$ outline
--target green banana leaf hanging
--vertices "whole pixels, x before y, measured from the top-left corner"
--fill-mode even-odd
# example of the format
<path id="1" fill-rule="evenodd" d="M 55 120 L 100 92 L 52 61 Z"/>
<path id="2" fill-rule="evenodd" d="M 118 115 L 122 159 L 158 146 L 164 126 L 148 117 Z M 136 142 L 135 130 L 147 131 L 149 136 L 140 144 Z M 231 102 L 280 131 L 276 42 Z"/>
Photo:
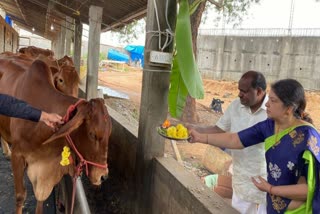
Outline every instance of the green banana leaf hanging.
<path id="1" fill-rule="evenodd" d="M 177 16 L 176 29 L 176 41 L 176 52 L 174 55 L 173 64 L 170 82 L 171 82 L 168 98 L 169 108 L 170 115 L 177 118 L 181 116 L 185 105 L 188 94 L 192 97 L 196 99 L 203 99 L 204 95 L 203 83 L 197 66 L 193 52 L 191 30 L 190 17 L 189 4 L 187 0 L 181 0 L 179 6 L 179 11 Z"/>

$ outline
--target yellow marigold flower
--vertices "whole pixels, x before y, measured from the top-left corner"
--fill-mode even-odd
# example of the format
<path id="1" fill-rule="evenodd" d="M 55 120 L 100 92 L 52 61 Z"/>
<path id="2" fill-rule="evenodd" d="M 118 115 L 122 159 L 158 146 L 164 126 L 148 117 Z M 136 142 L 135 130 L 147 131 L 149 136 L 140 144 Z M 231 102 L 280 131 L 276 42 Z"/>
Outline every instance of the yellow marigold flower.
<path id="1" fill-rule="evenodd" d="M 177 124 L 176 129 L 179 130 L 185 127 L 181 124 Z"/>
<path id="2" fill-rule="evenodd" d="M 69 157 L 71 153 L 70 152 L 70 148 L 68 146 L 64 146 L 63 149 L 62 153 L 61 154 L 62 160 L 61 158 L 60 165 L 65 166 L 69 165 L 70 164 Z"/>
<path id="3" fill-rule="evenodd" d="M 69 165 L 70 163 L 69 159 L 63 159 L 60 161 L 60 165 L 65 166 Z"/>
<path id="4" fill-rule="evenodd" d="M 62 153 L 61 153 L 63 158 L 68 158 L 70 156 L 70 152 L 63 151 Z"/>
<path id="5" fill-rule="evenodd" d="M 70 152 L 70 148 L 68 146 L 64 146 L 63 149 L 63 151 Z"/>
<path id="6" fill-rule="evenodd" d="M 177 131 L 177 137 L 180 138 L 187 138 L 188 136 L 188 132 L 186 128 L 184 127 L 180 127 Z"/>
<path id="7" fill-rule="evenodd" d="M 176 137 L 177 136 L 176 132 L 177 133 L 176 127 L 174 126 L 170 126 L 167 130 L 167 136 L 172 137 Z"/>

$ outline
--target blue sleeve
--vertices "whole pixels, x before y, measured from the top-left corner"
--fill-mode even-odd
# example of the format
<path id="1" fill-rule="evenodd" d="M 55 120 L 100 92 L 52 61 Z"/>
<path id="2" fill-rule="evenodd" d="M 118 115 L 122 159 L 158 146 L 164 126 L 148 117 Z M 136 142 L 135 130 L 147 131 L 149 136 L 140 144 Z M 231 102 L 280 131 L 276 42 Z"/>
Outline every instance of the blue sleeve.
<path id="1" fill-rule="evenodd" d="M 310 150 L 318 162 L 320 162 L 320 142 L 320 134 L 316 128 L 312 127 L 307 127 L 307 132 L 304 133 L 305 136 L 307 136 L 307 143 L 306 141 L 307 149 L 309 149 Z"/>
<path id="2" fill-rule="evenodd" d="M 40 121 L 41 112 L 40 110 L 33 107 L 29 105 L 25 102 L 21 100 L 15 98 L 4 94 L 0 94 L 0 114 L 10 117 L 14 117 L 24 119 L 30 120 L 36 122 Z"/>
<path id="3" fill-rule="evenodd" d="M 268 134 L 268 124 L 269 120 L 267 118 L 267 120 L 260 122 L 250 127 L 239 132 L 238 133 L 239 138 L 244 147 L 247 147 L 258 144 L 262 142 L 266 139 L 266 135 Z"/>

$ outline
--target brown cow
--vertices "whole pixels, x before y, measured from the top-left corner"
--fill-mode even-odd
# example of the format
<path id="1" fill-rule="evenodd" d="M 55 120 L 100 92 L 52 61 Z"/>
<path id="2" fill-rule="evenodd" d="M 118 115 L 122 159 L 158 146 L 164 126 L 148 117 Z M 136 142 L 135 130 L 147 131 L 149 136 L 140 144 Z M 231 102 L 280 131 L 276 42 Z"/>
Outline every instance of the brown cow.
<path id="1" fill-rule="evenodd" d="M 26 47 L 20 48 L 18 52 L 21 53 L 22 53 L 33 58 L 35 58 L 39 56 L 41 54 L 47 57 L 53 58 L 54 56 L 54 52 L 48 49 L 44 49 L 33 46 L 30 46 Z"/>
<path id="2" fill-rule="evenodd" d="M 52 61 L 57 61 L 57 63 L 56 67 L 58 67 L 64 65 L 74 66 L 74 64 L 73 59 L 66 55 L 60 59 L 58 60 L 55 59 L 53 51 L 47 49 L 43 49 L 38 47 L 32 46 L 28 46 L 19 49 L 19 53 L 25 54 L 26 55 L 32 58 L 36 58 L 41 55 L 42 55 L 51 60 Z"/>
<path id="3" fill-rule="evenodd" d="M 40 54 L 36 59 L 39 59 L 47 63 L 50 68 L 52 74 L 55 87 L 60 91 L 65 94 L 77 97 L 78 93 L 78 90 L 80 82 L 80 78 L 77 71 L 76 71 L 72 60 L 70 57 L 66 56 L 58 60 L 52 60 Z"/>
<path id="4" fill-rule="evenodd" d="M 37 123 L 19 119 L 0 116 L 0 133 L 6 140 L 12 143 L 12 167 L 14 180 L 16 199 L 16 213 L 22 214 L 22 209 L 26 196 L 26 191 L 24 186 L 23 177 L 25 169 L 32 184 L 37 203 L 36 213 L 42 213 L 43 205 L 43 201 L 47 199 L 53 188 L 61 179 L 63 175 L 68 174 L 72 176 L 75 174 L 75 167 L 76 163 L 86 164 L 86 160 L 104 166 L 106 165 L 107 157 L 108 140 L 111 133 L 111 121 L 106 107 L 105 107 L 103 99 L 93 99 L 89 101 L 84 101 L 79 104 L 72 113 L 73 117 L 55 133 L 48 127 L 42 123 Z M 0 93 L 8 94 L 28 102 L 33 106 L 48 112 L 54 112 L 61 115 L 65 115 L 69 107 L 79 101 L 79 99 L 59 93 L 54 87 L 51 73 L 47 64 L 40 60 L 35 60 L 27 71 L 22 72 L 15 69 L 10 72 L 4 73 L 0 81 Z M 71 156 L 73 160 L 70 165 L 64 166 L 60 164 L 62 153 L 64 146 L 70 146 L 64 137 L 69 134 L 76 148 L 83 157 L 83 160 L 77 156 L 75 150 L 71 149 Z M 88 177 L 92 184 L 97 185 L 101 184 L 101 177 L 107 174 L 107 169 L 97 166 L 88 164 Z M 14 67 L 13 63 L 6 65 Z"/>
<path id="5" fill-rule="evenodd" d="M 5 60 L 13 60 L 15 61 L 25 68 L 30 66 L 32 62 L 36 59 L 40 59 L 48 64 L 51 70 L 56 88 L 63 93 L 69 95 L 76 97 L 78 96 L 78 90 L 80 82 L 80 78 L 77 71 L 75 69 L 74 64 L 72 58 L 65 56 L 60 59 L 56 60 L 53 56 L 53 52 L 45 49 L 38 48 L 33 46 L 28 46 L 30 47 L 20 48 L 21 53 L 16 54 L 11 52 L 4 52 L 0 54 L 0 59 Z M 0 68 L 0 79 L 3 72 L 7 71 Z M 31 50 L 35 50 L 30 53 L 28 52 Z"/>
<path id="6" fill-rule="evenodd" d="M 53 76 L 53 80 L 55 85 L 58 90 L 65 94 L 70 95 L 76 97 L 78 96 L 78 90 L 80 82 L 80 78 L 78 73 L 73 65 L 73 61 L 70 57 L 66 56 L 58 60 L 54 60 L 50 59 L 44 55 L 41 54 L 34 58 L 24 54 L 14 54 L 10 52 L 5 52 L 0 54 L 0 65 L 3 63 L 8 63 L 9 61 L 13 61 L 20 66 L 23 67 L 23 70 L 30 66 L 35 59 L 39 59 L 47 63 L 51 70 Z M 0 79 L 4 72 L 11 71 L 4 67 L 0 69 Z"/>
<path id="7" fill-rule="evenodd" d="M 53 61 L 49 59 L 44 55 L 40 54 L 37 58 L 47 63 L 50 67 L 53 77 L 53 83 L 55 86 L 55 88 L 65 94 L 77 97 L 80 80 L 78 73 L 72 65 L 73 63 L 72 59 L 66 56 L 58 60 Z M 5 52 L 0 54 L 0 79 L 4 72 L 10 72 L 11 70 L 5 65 L 14 61 L 15 67 L 14 69 L 21 71 L 25 71 L 28 67 L 29 68 L 34 60 L 35 59 L 24 54 L 15 54 L 11 52 Z M 3 153 L 8 160 L 11 156 L 11 152 L 8 144 L 1 138 L 1 144 L 3 151 Z"/>

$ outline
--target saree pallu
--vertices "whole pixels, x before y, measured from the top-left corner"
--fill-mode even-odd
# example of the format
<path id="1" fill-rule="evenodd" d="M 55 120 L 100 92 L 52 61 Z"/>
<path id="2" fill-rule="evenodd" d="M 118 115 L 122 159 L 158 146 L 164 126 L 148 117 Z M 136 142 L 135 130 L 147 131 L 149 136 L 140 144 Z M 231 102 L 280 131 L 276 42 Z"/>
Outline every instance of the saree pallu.
<path id="1" fill-rule="evenodd" d="M 319 134 L 312 126 L 304 125 L 299 126 L 291 127 L 267 138 L 265 141 L 266 156 L 268 176 L 268 182 L 272 185 L 276 186 L 281 185 L 292 185 L 297 184 L 299 177 L 302 176 L 306 177 L 308 189 L 307 199 L 305 203 L 295 210 L 286 210 L 291 201 L 291 199 L 286 198 L 269 194 L 267 194 L 267 214 L 279 214 L 283 213 L 288 214 L 299 214 L 320 213 L 319 196 L 319 152 L 320 138 Z"/>

